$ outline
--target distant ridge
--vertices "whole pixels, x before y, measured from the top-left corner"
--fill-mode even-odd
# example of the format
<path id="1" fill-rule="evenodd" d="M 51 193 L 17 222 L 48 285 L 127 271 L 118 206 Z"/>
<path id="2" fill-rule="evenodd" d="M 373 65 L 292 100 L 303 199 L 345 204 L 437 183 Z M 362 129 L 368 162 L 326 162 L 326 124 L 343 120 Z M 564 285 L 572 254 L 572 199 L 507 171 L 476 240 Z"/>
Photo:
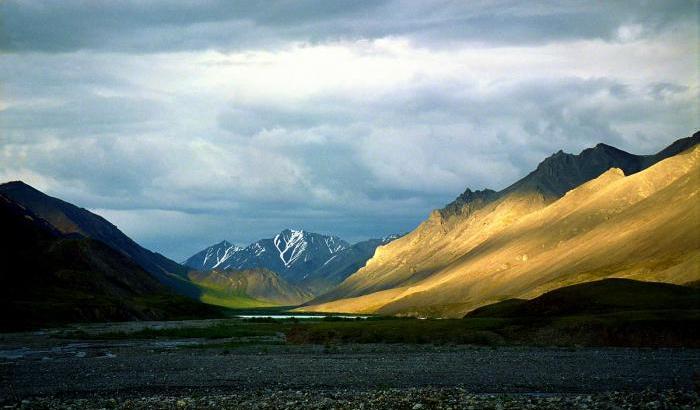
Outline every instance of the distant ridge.
<path id="1" fill-rule="evenodd" d="M 185 265 L 199 271 L 216 270 L 241 270 L 263 268 L 276 273 L 287 282 L 298 286 L 315 295 L 325 292 L 335 286 L 364 265 L 367 260 L 372 257 L 376 248 L 397 238 L 400 235 L 390 235 L 384 238 L 367 240 L 352 245 L 335 236 L 315 233 L 302 230 L 286 229 L 271 238 L 259 240 L 245 247 L 234 245 L 224 240 L 197 253 L 186 260 Z"/>
<path id="2" fill-rule="evenodd" d="M 296 229 L 284 229 L 273 237 L 259 240 L 243 248 L 232 245 L 225 241 L 201 251 L 186 261 L 187 265 L 197 270 L 216 269 L 222 270 L 229 269 L 238 270 L 256 268 L 265 268 L 277 273 L 288 282 L 297 284 L 303 282 L 306 275 L 320 267 L 334 255 L 351 245 L 336 236 L 320 234 Z M 221 256 L 215 263 L 211 263 L 215 253 Z"/>
<path id="3" fill-rule="evenodd" d="M 520 180 L 499 192 L 487 189 L 480 191 L 471 191 L 469 188 L 454 201 L 438 211 L 444 219 L 454 215 L 467 215 L 472 211 L 512 193 L 535 193 L 540 194 L 548 200 L 559 198 L 572 189 L 600 175 L 611 168 L 619 168 L 627 175 L 631 175 L 649 167 L 662 160 L 678 154 L 697 144 L 700 140 L 700 133 L 695 132 L 692 136 L 680 139 L 653 155 L 635 155 L 603 143 L 599 143 L 595 147 L 586 149 L 577 155 L 565 153 L 561 150 L 553 154 L 541 162 L 536 169 Z"/>
<path id="4" fill-rule="evenodd" d="M 377 248 L 387 244 L 402 236 L 398 234 L 394 234 L 379 238 L 370 239 L 356 243 L 344 249 L 339 252 L 317 269 L 309 274 L 304 280 L 303 285 L 318 295 L 322 294 L 332 289 L 352 274 L 364 266 L 367 261 L 373 256 Z"/>

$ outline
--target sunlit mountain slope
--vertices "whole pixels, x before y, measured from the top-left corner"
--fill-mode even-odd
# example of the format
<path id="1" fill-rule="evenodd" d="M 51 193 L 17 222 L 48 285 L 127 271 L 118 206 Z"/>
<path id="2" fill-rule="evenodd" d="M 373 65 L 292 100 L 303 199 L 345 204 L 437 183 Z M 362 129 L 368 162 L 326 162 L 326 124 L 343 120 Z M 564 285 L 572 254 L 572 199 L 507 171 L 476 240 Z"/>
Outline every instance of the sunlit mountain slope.
<path id="1" fill-rule="evenodd" d="M 630 175 L 615 167 L 556 200 L 556 190 L 547 188 L 545 183 L 560 180 L 564 170 L 558 165 L 570 162 L 568 157 L 552 168 L 551 157 L 526 178 L 515 184 L 529 189 L 507 189 L 499 193 L 477 191 L 454 212 L 437 211 L 415 231 L 377 250 L 365 267 L 350 277 L 333 292 L 305 310 L 448 316 L 459 316 L 478 306 L 512 297 L 531 297 L 561 286 L 608 277 L 625 277 L 637 279 L 682 283 L 700 279 L 700 219 L 697 194 L 700 187 L 697 147 L 643 169 L 649 165 L 697 142 L 697 134 L 673 145 L 655 156 L 634 156 L 601 144 L 592 150 L 604 150 L 614 156 L 613 161 L 601 160 L 599 153 L 592 163 L 600 168 L 617 161 Z"/>

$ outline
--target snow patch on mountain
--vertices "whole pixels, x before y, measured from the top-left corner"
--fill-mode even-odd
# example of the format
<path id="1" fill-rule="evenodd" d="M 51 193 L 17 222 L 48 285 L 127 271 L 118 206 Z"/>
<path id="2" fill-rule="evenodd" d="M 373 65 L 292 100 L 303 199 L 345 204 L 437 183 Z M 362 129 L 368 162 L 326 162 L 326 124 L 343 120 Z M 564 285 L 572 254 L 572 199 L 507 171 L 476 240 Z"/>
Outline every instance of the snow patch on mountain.
<path id="1" fill-rule="evenodd" d="M 279 253 L 279 256 L 285 267 L 288 267 L 294 263 L 306 250 L 308 245 L 303 230 L 286 230 L 281 233 L 276 235 L 273 241 L 274 245 Z M 306 257 L 304 261 L 309 261 Z"/>
<path id="2" fill-rule="evenodd" d="M 213 268 L 217 268 L 220 264 L 227 260 L 234 253 L 244 249 L 244 248 L 239 246 L 230 244 L 226 240 L 224 242 L 227 246 L 222 249 L 221 247 L 215 248 L 210 248 L 207 253 L 204 260 L 204 265 L 207 265 L 210 260 L 214 263 Z"/>

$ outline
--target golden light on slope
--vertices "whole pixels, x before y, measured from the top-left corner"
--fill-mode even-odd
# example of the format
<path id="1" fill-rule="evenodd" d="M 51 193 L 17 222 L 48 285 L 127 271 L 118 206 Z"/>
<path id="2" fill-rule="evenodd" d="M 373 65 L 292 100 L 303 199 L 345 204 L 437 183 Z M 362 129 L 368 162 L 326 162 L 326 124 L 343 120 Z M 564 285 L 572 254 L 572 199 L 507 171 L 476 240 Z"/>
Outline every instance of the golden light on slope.
<path id="1" fill-rule="evenodd" d="M 454 218 L 445 222 L 435 214 L 409 235 L 381 248 L 365 267 L 346 280 L 335 293 L 344 297 L 338 300 L 304 308 L 309 311 L 360 312 L 448 316 L 459 316 L 481 305 L 513 297 L 530 298 L 557 287 L 608 277 L 620 277 L 682 284 L 700 279 L 700 216 L 698 194 L 700 187 L 700 147 L 664 160 L 637 174 L 626 176 L 618 169 L 613 169 L 567 193 L 564 197 L 550 204 L 532 196 L 508 196 L 479 210 L 466 219 Z"/>

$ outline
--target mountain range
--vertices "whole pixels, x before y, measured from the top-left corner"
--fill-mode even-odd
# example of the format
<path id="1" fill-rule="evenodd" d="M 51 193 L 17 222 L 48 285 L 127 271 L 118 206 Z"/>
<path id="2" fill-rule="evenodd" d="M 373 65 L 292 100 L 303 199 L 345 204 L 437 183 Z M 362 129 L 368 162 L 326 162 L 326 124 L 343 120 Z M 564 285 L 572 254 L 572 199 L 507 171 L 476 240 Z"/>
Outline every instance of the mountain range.
<path id="1" fill-rule="evenodd" d="M 379 239 L 371 239 L 351 245 L 347 242 L 335 236 L 318 234 L 302 230 L 286 229 L 271 238 L 258 240 L 245 247 L 238 246 L 224 240 L 197 253 L 184 261 L 182 264 L 198 271 L 216 270 L 220 271 L 231 270 L 238 271 L 259 268 L 263 268 L 276 273 L 285 281 L 304 290 L 307 295 L 317 295 L 329 290 L 363 266 L 366 261 L 372 257 L 376 248 L 395 239 L 400 235 L 392 235 Z"/>
<path id="2" fill-rule="evenodd" d="M 244 248 L 232 245 L 225 241 L 201 251 L 187 260 L 183 264 L 198 270 L 211 269 L 243 269 L 264 267 L 277 273 L 290 283 L 300 283 L 311 272 L 317 269 L 337 253 L 351 246 L 346 242 L 335 236 L 323 235 L 299 230 L 285 229 L 273 237 L 256 241 Z M 216 260 L 215 255 L 221 256 Z"/>
<path id="3" fill-rule="evenodd" d="M 559 152 L 544 160 L 533 172 L 501 191 L 466 191 L 446 207 L 435 211 L 414 231 L 378 249 L 366 265 L 331 291 L 311 301 L 300 310 L 458 317 L 477 307 L 509 298 L 529 298 L 559 287 L 609 277 L 620 277 L 685 284 L 700 279 L 700 252 L 698 194 L 700 187 L 697 144 L 700 137 L 697 133 L 690 137 L 679 140 L 655 155 L 638 156 L 601 143 L 576 155 Z"/>
<path id="4" fill-rule="evenodd" d="M 302 304 L 299 311 L 368 313 L 438 317 L 460 317 L 483 306 L 514 307 L 523 299 L 533 299 L 558 289 L 608 278 L 687 284 L 700 282 L 700 145 L 700 133 L 681 139 L 654 155 L 635 155 L 601 143 L 576 155 L 558 152 L 542 161 L 535 170 L 503 190 L 467 190 L 443 208 L 432 212 L 413 232 L 350 244 L 335 236 L 290 229 L 243 247 L 224 241 L 195 254 L 182 265 L 138 245 L 107 220 L 87 210 L 45 194 L 20 181 L 0 184 L 0 218 L 3 234 L 0 306 L 7 314 L 0 322 L 3 328 L 81 321 L 159 319 L 194 316 L 215 316 L 220 313 L 192 299 L 227 307 L 291 306 Z"/>

